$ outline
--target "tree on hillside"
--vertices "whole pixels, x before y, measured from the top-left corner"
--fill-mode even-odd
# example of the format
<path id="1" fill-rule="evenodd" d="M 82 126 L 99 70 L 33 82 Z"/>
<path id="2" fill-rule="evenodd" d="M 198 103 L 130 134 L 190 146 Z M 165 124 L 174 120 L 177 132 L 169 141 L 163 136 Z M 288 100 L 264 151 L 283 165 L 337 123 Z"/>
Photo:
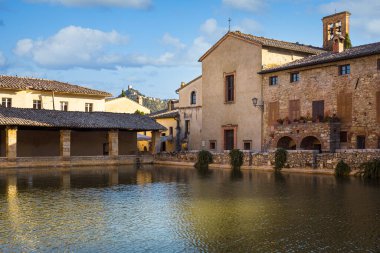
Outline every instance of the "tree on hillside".
<path id="1" fill-rule="evenodd" d="M 352 45 L 349 34 L 347 32 L 344 43 L 344 48 L 347 49 L 351 48 L 352 46 Z"/>
<path id="2" fill-rule="evenodd" d="M 126 93 L 124 89 L 122 89 L 120 96 L 121 97 L 126 97 Z"/>

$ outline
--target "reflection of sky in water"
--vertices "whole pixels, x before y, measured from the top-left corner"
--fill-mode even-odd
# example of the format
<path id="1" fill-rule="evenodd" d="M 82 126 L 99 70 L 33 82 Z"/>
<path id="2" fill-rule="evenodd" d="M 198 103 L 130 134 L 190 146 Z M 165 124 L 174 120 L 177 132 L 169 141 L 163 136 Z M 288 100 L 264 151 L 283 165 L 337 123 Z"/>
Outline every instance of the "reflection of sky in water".
<path id="1" fill-rule="evenodd" d="M 9 172 L 0 174 L 0 252 L 26 251 L 39 252 L 43 251 L 106 252 L 154 252 L 209 251 L 213 252 L 286 251 L 300 252 L 309 251 L 340 251 L 357 250 L 380 251 L 380 211 L 379 184 L 366 184 L 354 178 L 341 182 L 330 176 L 297 175 L 293 174 L 275 175 L 271 173 L 245 171 L 240 175 L 231 175 L 228 170 L 216 170 L 208 175 L 198 175 L 193 169 L 157 168 L 147 167 L 137 170 L 131 167 L 120 167 L 107 169 L 85 168 L 66 170 L 19 171 L 15 173 Z"/>

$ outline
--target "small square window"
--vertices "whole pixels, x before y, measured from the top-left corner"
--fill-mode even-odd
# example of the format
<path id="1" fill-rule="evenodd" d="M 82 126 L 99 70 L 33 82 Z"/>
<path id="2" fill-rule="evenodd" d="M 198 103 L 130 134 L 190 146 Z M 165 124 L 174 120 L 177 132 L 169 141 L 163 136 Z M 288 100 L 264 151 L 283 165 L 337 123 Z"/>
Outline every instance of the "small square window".
<path id="1" fill-rule="evenodd" d="M 42 109 L 42 105 L 41 100 L 33 100 L 33 109 Z"/>
<path id="2" fill-rule="evenodd" d="M 345 64 L 347 65 L 343 65 L 339 66 L 339 75 L 346 75 L 350 74 L 350 64 Z"/>
<path id="3" fill-rule="evenodd" d="M 244 140 L 243 142 L 244 150 L 251 150 L 252 145 L 252 141 L 250 140 Z"/>
<path id="4" fill-rule="evenodd" d="M 93 103 L 85 103 L 85 112 L 93 112 Z"/>
<path id="5" fill-rule="evenodd" d="M 347 131 L 341 131 L 340 134 L 340 142 L 342 143 L 346 143 L 348 140 L 348 136 Z"/>
<path id="6" fill-rule="evenodd" d="M 214 140 L 210 140 L 209 142 L 209 146 L 210 150 L 216 150 L 216 141 Z"/>
<path id="7" fill-rule="evenodd" d="M 299 72 L 294 72 L 296 73 L 291 73 L 290 76 L 290 81 L 291 83 L 296 82 L 298 82 L 300 80 L 300 76 Z"/>
<path id="8" fill-rule="evenodd" d="M 8 108 L 12 107 L 12 98 L 2 98 L 2 106 Z"/>
<path id="9" fill-rule="evenodd" d="M 68 111 L 68 102 L 66 101 L 61 101 L 60 103 L 61 111 Z"/>
<path id="10" fill-rule="evenodd" d="M 270 86 L 275 85 L 279 84 L 278 83 L 278 76 L 271 76 L 269 79 L 269 84 Z"/>

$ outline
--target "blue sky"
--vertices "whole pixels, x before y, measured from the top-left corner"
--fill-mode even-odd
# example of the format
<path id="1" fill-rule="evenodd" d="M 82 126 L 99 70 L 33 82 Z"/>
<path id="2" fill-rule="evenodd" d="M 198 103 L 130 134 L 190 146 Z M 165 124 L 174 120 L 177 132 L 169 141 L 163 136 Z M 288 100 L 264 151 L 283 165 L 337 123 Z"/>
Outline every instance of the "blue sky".
<path id="1" fill-rule="evenodd" d="M 321 17 L 348 9 L 352 13 L 351 22 L 351 38 L 353 46 L 380 41 L 380 0 L 335 0 L 331 1 L 293 0 L 133 0 L 0 0 L 0 74 L 26 76 L 58 80 L 107 91 L 117 95 L 122 88 L 132 85 L 147 95 L 162 98 L 176 98 L 175 89 L 179 87 L 181 81 L 189 81 L 201 74 L 201 66 L 198 62 L 199 57 L 228 30 L 228 17 L 232 19 L 231 28 L 256 35 L 288 41 L 322 46 Z"/>

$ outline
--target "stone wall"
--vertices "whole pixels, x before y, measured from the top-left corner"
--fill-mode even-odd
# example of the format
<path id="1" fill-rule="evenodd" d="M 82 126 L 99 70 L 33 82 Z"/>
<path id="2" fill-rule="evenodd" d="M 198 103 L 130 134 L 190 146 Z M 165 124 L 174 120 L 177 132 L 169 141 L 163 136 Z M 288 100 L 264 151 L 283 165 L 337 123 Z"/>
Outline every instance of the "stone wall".
<path id="1" fill-rule="evenodd" d="M 339 150 L 335 153 L 318 153 L 318 151 L 301 150 L 289 151 L 288 152 L 286 168 L 304 168 L 327 169 L 331 170 L 335 168 L 336 164 L 341 160 L 345 161 L 353 169 L 358 169 L 362 163 L 369 161 L 376 158 L 380 159 L 380 149 L 354 150 Z M 275 152 L 261 153 L 256 153 L 244 152 L 244 161 L 243 166 L 272 166 L 274 163 Z M 160 153 L 155 155 L 154 160 L 156 161 L 179 162 L 195 163 L 197 159 L 197 151 L 188 151 L 190 152 L 167 153 Z M 214 164 L 229 165 L 229 155 L 227 151 L 223 153 L 213 153 Z"/>

